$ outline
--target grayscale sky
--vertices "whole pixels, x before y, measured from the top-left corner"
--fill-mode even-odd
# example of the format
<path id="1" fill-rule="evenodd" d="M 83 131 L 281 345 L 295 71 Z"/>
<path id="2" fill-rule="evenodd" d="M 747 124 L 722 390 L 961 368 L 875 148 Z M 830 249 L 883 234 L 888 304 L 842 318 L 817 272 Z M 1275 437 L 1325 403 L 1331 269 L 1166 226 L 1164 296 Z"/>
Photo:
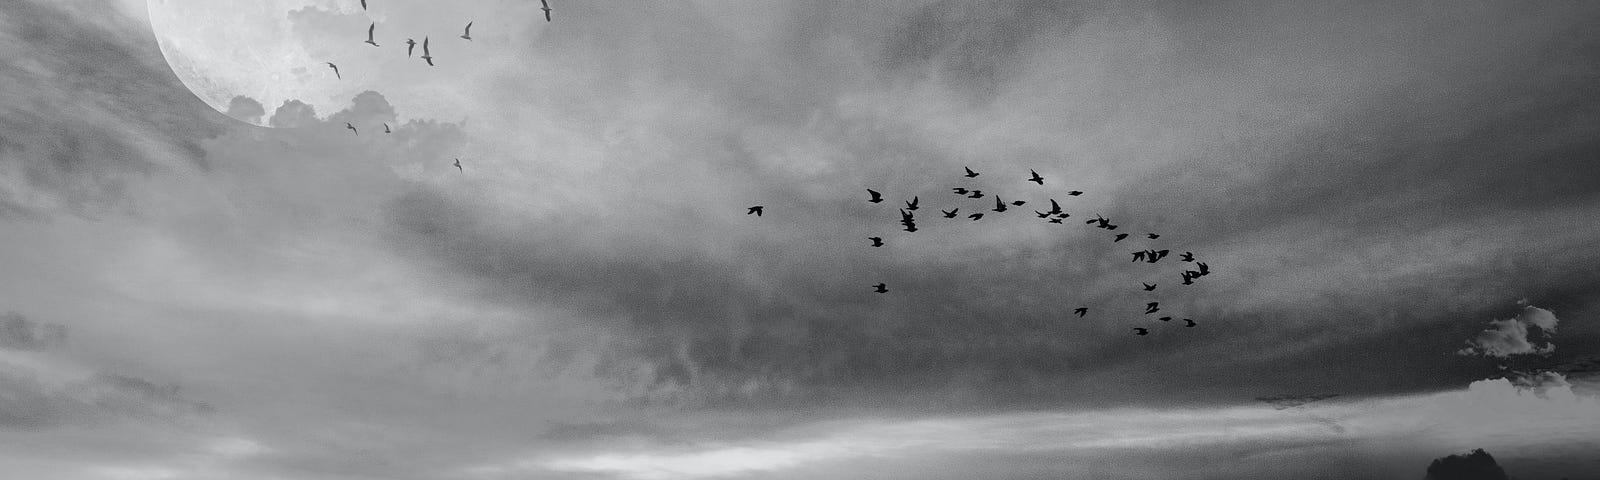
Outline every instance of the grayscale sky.
<path id="1" fill-rule="evenodd" d="M 1519 479 L 1572 478 L 1600 464 L 1600 105 L 1600 2 L 1189 2 L 696 0 L 645 2 L 551 0 L 551 23 L 531 0 L 368 0 L 271 0 L 189 11 L 142 0 L 13 0 L 0 4 L 0 470 L 7 479 L 1038 479 L 1421 478 L 1429 460 L 1482 447 Z M 1181 286 L 1179 252 L 1191 252 L 1214 273 Z M 404 38 L 427 35 L 437 67 L 405 56 Z M 898 208 L 916 196 L 918 232 L 900 230 Z M 1053 198 L 1072 216 L 1060 225 L 1036 217 Z M 1129 261 L 1145 248 L 1174 253 L 1156 264 Z M 1101 214 L 1130 239 L 1084 223 Z M 994 196 L 1029 204 L 992 213 Z M 957 197 L 951 187 L 983 189 L 984 199 Z M 375 23 L 379 48 L 361 43 Z"/>

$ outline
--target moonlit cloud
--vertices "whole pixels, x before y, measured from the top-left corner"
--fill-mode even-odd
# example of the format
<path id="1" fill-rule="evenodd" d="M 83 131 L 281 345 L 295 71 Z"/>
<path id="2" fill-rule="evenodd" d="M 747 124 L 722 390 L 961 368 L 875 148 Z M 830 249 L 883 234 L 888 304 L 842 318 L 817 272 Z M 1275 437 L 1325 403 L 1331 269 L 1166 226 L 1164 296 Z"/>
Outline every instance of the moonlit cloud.
<path id="1" fill-rule="evenodd" d="M 1551 311 L 1529 305 L 1514 318 L 1489 321 L 1490 328 L 1482 331 L 1467 341 L 1469 347 L 1459 350 L 1458 355 L 1480 355 L 1498 357 L 1531 354 L 1547 354 L 1555 350 L 1554 344 L 1547 342 L 1543 347 L 1529 341 L 1529 326 L 1546 336 L 1555 334 L 1558 320 Z"/>

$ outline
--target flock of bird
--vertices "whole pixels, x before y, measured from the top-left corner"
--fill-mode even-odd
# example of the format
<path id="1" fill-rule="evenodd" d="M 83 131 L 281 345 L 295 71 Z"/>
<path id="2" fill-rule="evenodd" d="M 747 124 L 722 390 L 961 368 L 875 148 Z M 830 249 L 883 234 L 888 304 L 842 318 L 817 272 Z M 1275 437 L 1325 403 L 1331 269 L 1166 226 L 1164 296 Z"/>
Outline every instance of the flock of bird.
<path id="1" fill-rule="evenodd" d="M 430 37 L 425 35 L 421 43 L 423 52 L 420 58 L 430 66 L 435 66 L 430 48 Z M 376 47 L 380 47 L 375 38 L 376 22 L 371 22 L 366 32 L 366 39 L 363 43 Z M 413 58 L 415 47 L 419 44 L 413 38 L 407 38 L 405 42 L 407 49 L 407 58 Z M 474 21 L 469 21 L 465 26 L 459 38 L 472 41 L 471 32 Z M 551 9 L 548 4 L 548 0 L 540 0 L 546 22 L 552 21 Z M 343 80 L 338 65 L 332 62 L 324 62 L 332 71 L 337 79 Z M 359 129 L 350 122 L 345 122 L 346 129 L 350 130 L 353 134 L 359 136 Z M 460 161 L 457 157 L 453 164 L 460 172 L 465 173 Z M 363 11 L 368 11 L 368 0 L 359 0 Z M 392 129 L 387 124 L 383 123 L 384 133 L 392 133 Z"/>
<path id="2" fill-rule="evenodd" d="M 1185 268 L 1180 274 L 1181 285 L 1194 285 L 1194 280 L 1211 274 L 1210 268 L 1206 263 L 1197 261 L 1193 252 L 1183 252 L 1178 257 L 1180 262 L 1192 265 L 1193 269 Z M 916 212 L 920 209 L 920 197 L 914 196 L 909 200 L 904 201 L 905 206 L 899 210 L 901 228 L 907 232 L 918 232 Z M 1048 198 L 1050 208 L 1045 211 L 1033 210 L 1036 217 L 1052 224 L 1061 224 L 1070 216 L 1055 198 Z M 1167 258 L 1172 251 L 1165 249 L 1145 249 L 1131 252 L 1133 262 L 1156 264 Z M 995 215 L 1002 214 L 1027 204 L 1025 200 L 1004 201 L 999 195 L 994 195 L 994 207 L 988 211 Z M 1083 223 L 1110 232 L 1116 231 L 1120 227 L 1107 218 L 1097 215 Z M 952 188 L 953 194 L 968 199 L 977 199 L 986 197 L 982 190 L 961 186 Z M 1160 301 L 1151 301 L 1144 304 L 1144 315 L 1156 315 L 1162 313 Z M 886 200 L 880 192 L 869 188 L 867 202 L 878 205 Z M 1046 179 L 1030 168 L 1028 181 L 1043 187 Z M 960 214 L 961 206 L 940 211 L 944 219 L 954 219 Z M 886 245 L 882 236 L 867 237 L 871 247 L 882 247 Z M 762 216 L 764 205 L 749 206 L 746 215 Z M 889 292 L 887 284 L 881 282 L 871 286 L 874 292 L 882 294 Z M 1112 243 L 1118 243 L 1130 237 L 1130 233 L 1112 233 Z M 1072 311 L 1081 319 L 1089 314 L 1089 308 L 1079 306 Z M 1154 292 L 1158 284 L 1141 282 L 1141 292 Z M 979 210 L 966 216 L 971 221 L 980 221 L 986 214 Z M 972 179 L 981 174 L 965 166 L 963 178 Z M 1136 335 L 1149 335 L 1150 329 L 1144 327 L 1132 327 Z M 1188 318 L 1182 318 L 1185 327 L 1194 328 L 1198 323 Z M 1175 318 L 1164 314 L 1156 318 L 1163 322 L 1170 322 Z M 1150 240 L 1158 239 L 1161 235 L 1147 232 L 1144 237 Z M 1067 192 L 1067 196 L 1080 196 L 1085 192 L 1073 190 Z"/>

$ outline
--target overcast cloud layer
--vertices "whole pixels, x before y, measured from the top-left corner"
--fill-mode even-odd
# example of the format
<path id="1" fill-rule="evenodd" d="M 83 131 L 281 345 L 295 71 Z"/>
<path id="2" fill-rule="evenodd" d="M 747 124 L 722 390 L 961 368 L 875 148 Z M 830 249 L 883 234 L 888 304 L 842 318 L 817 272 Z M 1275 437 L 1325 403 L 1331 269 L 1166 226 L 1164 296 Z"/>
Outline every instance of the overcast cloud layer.
<path id="1" fill-rule="evenodd" d="M 452 74 L 389 88 L 379 79 L 352 80 L 346 103 L 235 101 L 226 116 L 194 97 L 166 64 L 140 2 L 18 0 L 0 8 L 0 470 L 35 478 L 623 478 L 1419 478 L 1430 459 L 1483 447 L 1517 478 L 1557 478 L 1600 469 L 1597 390 L 1600 182 L 1600 6 L 1579 2 L 1339 2 L 1268 6 L 1238 2 L 559 2 L 549 25 L 530 6 L 464 1 L 459 8 L 370 0 L 393 23 L 488 19 L 473 45 L 450 44 Z M 354 2 L 325 2 L 286 14 L 309 51 L 348 56 L 380 51 L 345 38 L 368 22 Z M 1127 253 L 1146 248 L 1192 251 L 1216 273 L 1179 287 L 1177 262 L 1129 263 Z M 977 222 L 941 219 L 933 209 L 988 210 L 993 200 L 954 197 L 955 185 L 1030 204 Z M 1151 320 L 1139 307 L 1152 296 L 1197 328 Z M 1117 244 L 1081 220 L 1108 216 L 1135 237 Z M 1054 197 L 1073 217 L 1047 225 L 1028 211 Z M 896 205 L 917 196 L 919 232 L 900 232 Z M 867 187 L 885 193 L 885 204 L 866 203 Z M 272 129 L 229 119 L 259 115 Z"/>

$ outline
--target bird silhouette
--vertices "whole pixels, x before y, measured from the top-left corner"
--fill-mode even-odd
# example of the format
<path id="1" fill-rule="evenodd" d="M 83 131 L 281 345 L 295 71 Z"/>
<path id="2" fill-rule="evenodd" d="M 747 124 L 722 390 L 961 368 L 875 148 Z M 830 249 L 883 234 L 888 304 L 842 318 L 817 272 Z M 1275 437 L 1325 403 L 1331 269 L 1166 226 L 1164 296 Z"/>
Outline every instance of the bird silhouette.
<path id="1" fill-rule="evenodd" d="M 965 195 L 969 192 L 966 188 L 960 187 L 954 187 L 952 189 L 955 194 L 960 195 Z"/>
<path id="2" fill-rule="evenodd" d="M 342 79 L 337 65 L 331 62 L 325 62 L 327 66 L 331 68 L 335 73 L 337 79 Z"/>
<path id="3" fill-rule="evenodd" d="M 469 22 L 464 29 L 464 33 L 459 37 L 468 40 L 472 40 L 470 36 L 470 29 L 474 22 Z"/>
<path id="4" fill-rule="evenodd" d="M 1114 239 L 1114 242 L 1119 242 L 1124 239 L 1128 237 L 1128 234 L 1117 234 Z"/>
<path id="5" fill-rule="evenodd" d="M 541 8 L 548 23 L 551 21 L 551 13 L 552 9 L 548 5 L 547 0 L 541 0 Z"/>
<path id="6" fill-rule="evenodd" d="M 883 201 L 882 197 L 880 193 L 871 189 L 866 189 L 869 193 L 870 197 L 869 202 L 874 203 L 880 203 Z"/>
<path id="7" fill-rule="evenodd" d="M 1146 309 L 1145 314 L 1150 314 L 1159 311 L 1159 302 L 1151 302 L 1146 304 Z"/>
<path id="8" fill-rule="evenodd" d="M 1099 223 L 1103 226 L 1108 220 L 1098 215 L 1097 214 L 1096 218 L 1086 221 L 1085 224 L 1094 224 Z"/>
<path id="9" fill-rule="evenodd" d="M 1022 200 L 1017 200 L 1010 203 L 1014 206 L 1022 206 L 1026 204 L 1026 202 Z"/>
<path id="10" fill-rule="evenodd" d="M 1074 309 L 1074 313 L 1078 315 L 1081 318 L 1085 316 L 1089 308 L 1083 307 L 1078 308 Z"/>
<path id="11" fill-rule="evenodd" d="M 424 53 L 420 58 L 424 59 L 429 66 L 434 66 L 431 55 L 429 49 L 429 38 L 425 36 L 423 47 Z"/>
<path id="12" fill-rule="evenodd" d="M 364 11 L 367 10 L 367 0 L 360 0 L 360 2 L 361 6 Z"/>
<path id="13" fill-rule="evenodd" d="M 412 38 L 407 38 L 406 42 L 407 46 L 407 54 L 408 58 L 411 58 L 415 47 L 417 43 Z"/>
<path id="14" fill-rule="evenodd" d="M 1066 218 L 1070 217 L 1070 214 L 1068 213 L 1063 212 L 1056 215 L 1059 218 Z"/>
<path id="15" fill-rule="evenodd" d="M 763 212 L 763 206 L 754 206 L 748 207 L 747 215 L 754 214 L 758 216 L 762 216 Z"/>
<path id="16" fill-rule="evenodd" d="M 1049 220 L 1049 223 L 1061 224 L 1064 221 L 1060 218 L 1054 218 Z"/>
<path id="17" fill-rule="evenodd" d="M 1159 317 L 1159 320 L 1165 322 L 1172 320 L 1172 317 L 1168 316 L 1162 316 L 1164 317 Z"/>
<path id="18" fill-rule="evenodd" d="M 1002 201 L 1000 197 L 996 196 L 995 198 L 996 204 L 995 208 L 991 211 L 998 212 L 1005 212 L 1007 208 L 1003 201 Z"/>
<path id="19" fill-rule="evenodd" d="M 908 209 L 909 210 L 913 211 L 917 210 L 919 201 L 918 197 L 914 196 L 913 200 L 906 202 Z"/>
<path id="20" fill-rule="evenodd" d="M 384 133 L 388 134 L 393 132 L 390 128 L 387 124 L 388 123 L 383 123 L 384 129 Z"/>
<path id="21" fill-rule="evenodd" d="M 1042 186 L 1044 183 L 1044 179 L 1034 170 L 1030 169 L 1031 178 L 1027 180 L 1037 183 Z"/>
<path id="22" fill-rule="evenodd" d="M 1141 261 L 1146 259 L 1147 251 L 1138 251 L 1136 252 L 1132 252 L 1133 259 L 1132 262 L 1136 262 Z"/>
<path id="23" fill-rule="evenodd" d="M 346 123 L 347 129 L 351 130 L 355 135 L 359 135 L 359 133 L 357 129 L 351 123 L 347 122 Z"/>
<path id="24" fill-rule="evenodd" d="M 979 176 L 979 173 L 975 172 L 968 167 L 964 167 L 965 171 L 965 177 L 970 178 L 974 177 Z"/>
<path id="25" fill-rule="evenodd" d="M 1142 283 L 1144 292 L 1145 291 L 1152 291 L 1156 289 L 1156 285 L 1154 284 Z"/>
<path id="26" fill-rule="evenodd" d="M 971 190 L 970 193 L 969 198 L 981 198 L 984 196 L 981 190 Z"/>
<path id="27" fill-rule="evenodd" d="M 1149 263 L 1155 263 L 1161 259 L 1165 258 L 1169 254 L 1169 250 L 1162 249 L 1164 250 L 1153 251 L 1154 257 Z"/>
<path id="28" fill-rule="evenodd" d="M 1035 211 L 1035 212 L 1039 219 L 1049 218 L 1051 215 L 1050 213 Z"/>
<path id="29" fill-rule="evenodd" d="M 1139 336 L 1148 335 L 1148 329 L 1144 328 L 1136 327 L 1132 328 L 1136 331 L 1136 335 L 1141 335 Z"/>
<path id="30" fill-rule="evenodd" d="M 1181 273 L 1182 279 L 1182 285 L 1190 285 L 1194 284 L 1193 279 L 1197 277 L 1197 272 L 1187 270 Z"/>
<path id="31" fill-rule="evenodd" d="M 981 213 L 975 213 L 970 215 L 969 214 L 968 218 L 974 221 L 981 219 L 984 215 Z"/>
<path id="32" fill-rule="evenodd" d="M 1051 214 L 1059 214 L 1063 212 L 1057 201 L 1053 199 L 1050 199 L 1051 204 L 1052 208 L 1046 213 Z"/>
<path id="33" fill-rule="evenodd" d="M 875 285 L 874 286 L 876 293 L 887 293 L 886 283 L 880 283 Z"/>
<path id="34" fill-rule="evenodd" d="M 369 25 L 368 36 L 367 40 L 364 42 L 378 48 L 379 44 L 375 43 L 374 36 L 375 22 Z"/>
<path id="35" fill-rule="evenodd" d="M 1148 233 L 1147 236 L 1150 239 L 1155 239 L 1159 238 L 1159 235 L 1154 233 Z"/>
<path id="36" fill-rule="evenodd" d="M 868 237 L 873 242 L 871 246 L 874 247 L 880 247 L 884 245 L 881 237 Z"/>
<path id="37" fill-rule="evenodd" d="M 957 208 L 949 211 L 941 211 L 945 218 L 955 218 L 960 208 Z"/>
<path id="38" fill-rule="evenodd" d="M 1204 276 L 1209 274 L 1210 272 L 1208 265 L 1202 262 L 1197 262 L 1198 269 L 1197 276 Z"/>
<path id="39" fill-rule="evenodd" d="M 1185 327 L 1195 327 L 1196 323 L 1191 319 L 1186 318 L 1182 320 L 1186 323 Z"/>
<path id="40" fill-rule="evenodd" d="M 464 174 L 464 170 L 460 161 L 459 162 L 459 158 L 455 158 L 454 161 L 453 166 L 457 168 L 460 172 Z"/>
<path id="41" fill-rule="evenodd" d="M 1069 190 L 1068 195 L 1073 196 L 1079 196 L 1083 194 L 1083 192 L 1079 191 L 1070 191 Z"/>
<path id="42" fill-rule="evenodd" d="M 1180 255 L 1180 260 L 1184 262 L 1194 262 L 1194 255 L 1190 252 L 1185 252 Z"/>

